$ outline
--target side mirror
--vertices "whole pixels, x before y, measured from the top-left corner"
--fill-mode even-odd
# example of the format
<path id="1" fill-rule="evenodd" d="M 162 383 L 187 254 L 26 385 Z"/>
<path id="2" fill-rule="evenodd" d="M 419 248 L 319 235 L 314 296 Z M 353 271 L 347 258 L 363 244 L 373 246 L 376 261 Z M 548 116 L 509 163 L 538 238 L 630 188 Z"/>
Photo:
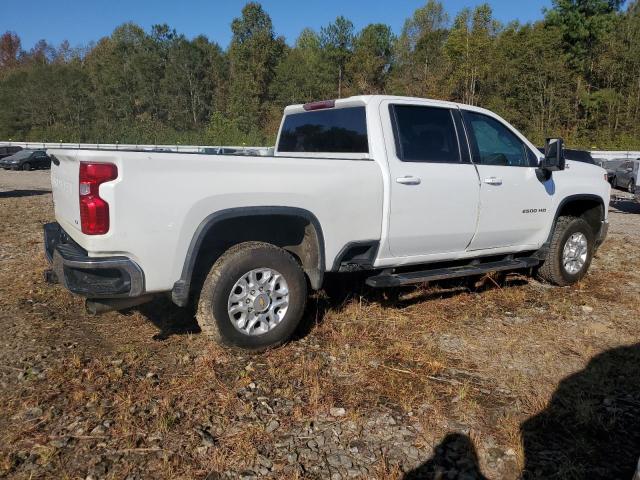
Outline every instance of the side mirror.
<path id="1" fill-rule="evenodd" d="M 540 169 L 550 172 L 564 170 L 565 167 L 564 144 L 562 138 L 547 138 L 545 144 L 545 156 L 540 165 Z"/>

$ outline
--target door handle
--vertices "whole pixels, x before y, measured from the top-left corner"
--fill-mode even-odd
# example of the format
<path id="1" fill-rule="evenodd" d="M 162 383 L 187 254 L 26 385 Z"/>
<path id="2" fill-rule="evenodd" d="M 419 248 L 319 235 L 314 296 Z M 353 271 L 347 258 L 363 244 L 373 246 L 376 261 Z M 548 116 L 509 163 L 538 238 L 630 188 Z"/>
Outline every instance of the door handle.
<path id="1" fill-rule="evenodd" d="M 497 186 L 502 185 L 502 179 L 495 177 L 490 177 L 485 179 L 484 178 L 484 183 Z"/>
<path id="2" fill-rule="evenodd" d="M 418 185 L 421 183 L 421 179 L 419 177 L 411 176 L 403 176 L 405 177 L 400 177 L 396 178 L 396 182 L 400 184 L 407 185 Z"/>

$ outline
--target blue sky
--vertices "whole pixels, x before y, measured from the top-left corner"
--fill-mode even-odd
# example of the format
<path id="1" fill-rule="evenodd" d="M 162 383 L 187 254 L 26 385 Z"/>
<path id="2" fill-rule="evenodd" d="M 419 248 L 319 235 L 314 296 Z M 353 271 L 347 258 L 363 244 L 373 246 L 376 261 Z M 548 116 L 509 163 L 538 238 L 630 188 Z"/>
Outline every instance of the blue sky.
<path id="1" fill-rule="evenodd" d="M 226 47 L 231 39 L 230 24 L 233 18 L 238 16 L 246 0 L 27 0 L 23 2 L 11 2 L 0 0 L 0 33 L 8 30 L 15 31 L 21 38 L 25 49 L 31 48 L 36 41 L 42 38 L 56 45 L 66 39 L 75 47 L 110 34 L 117 25 L 127 21 L 133 21 L 148 30 L 155 23 L 167 23 L 179 32 L 191 37 L 202 34 Z M 303 28 L 308 26 L 317 30 L 332 21 L 339 15 L 344 15 L 352 21 L 357 29 L 369 23 L 388 23 L 396 34 L 415 9 L 425 4 L 427 0 L 262 0 L 262 5 L 272 18 L 277 35 L 284 35 L 288 43 L 292 43 Z M 542 18 L 542 8 L 550 6 L 552 0 L 488 0 L 497 19 L 504 22 L 515 20 L 526 22 Z M 444 0 L 444 4 L 451 17 L 466 6 L 472 7 L 483 2 L 479 0 Z"/>

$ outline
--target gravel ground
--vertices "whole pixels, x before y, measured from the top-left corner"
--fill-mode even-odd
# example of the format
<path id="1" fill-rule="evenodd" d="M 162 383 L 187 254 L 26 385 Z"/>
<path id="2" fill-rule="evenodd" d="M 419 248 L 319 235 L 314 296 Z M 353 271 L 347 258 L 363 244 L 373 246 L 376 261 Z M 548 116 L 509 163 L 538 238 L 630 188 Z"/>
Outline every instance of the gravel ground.
<path id="1" fill-rule="evenodd" d="M 12 196 L 17 196 L 16 191 L 51 191 L 50 170 L 34 170 L 27 172 L 0 169 L 0 192 L 5 192 L 13 191 Z"/>
<path id="2" fill-rule="evenodd" d="M 640 452 L 640 210 L 627 194 L 616 191 L 612 199 L 610 236 L 595 258 L 590 275 L 578 285 L 557 289 L 523 276 L 492 277 L 473 285 L 449 283 L 385 292 L 369 291 L 354 283 L 346 300 L 319 294 L 310 301 L 306 321 L 294 341 L 276 350 L 253 356 L 221 349 L 200 336 L 192 314 L 162 298 L 137 309 L 95 317 L 85 315 L 82 301 L 60 288 L 44 284 L 41 227 L 53 217 L 47 172 L 0 172 L 0 380 L 0 478 L 328 478 L 466 478 L 631 478 Z"/>

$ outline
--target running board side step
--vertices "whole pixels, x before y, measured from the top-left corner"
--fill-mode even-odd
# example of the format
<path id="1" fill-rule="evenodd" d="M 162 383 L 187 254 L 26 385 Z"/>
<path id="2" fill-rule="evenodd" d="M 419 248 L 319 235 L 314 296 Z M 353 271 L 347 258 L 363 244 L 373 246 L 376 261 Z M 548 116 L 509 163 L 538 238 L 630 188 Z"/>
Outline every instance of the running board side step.
<path id="1" fill-rule="evenodd" d="M 460 266 L 400 273 L 382 273 L 378 275 L 370 277 L 366 280 L 366 285 L 376 288 L 383 288 L 407 285 L 431 281 L 471 276 L 490 272 L 522 269 L 534 267 L 540 263 L 539 259 L 532 257 L 521 257 L 521 258 Z"/>

